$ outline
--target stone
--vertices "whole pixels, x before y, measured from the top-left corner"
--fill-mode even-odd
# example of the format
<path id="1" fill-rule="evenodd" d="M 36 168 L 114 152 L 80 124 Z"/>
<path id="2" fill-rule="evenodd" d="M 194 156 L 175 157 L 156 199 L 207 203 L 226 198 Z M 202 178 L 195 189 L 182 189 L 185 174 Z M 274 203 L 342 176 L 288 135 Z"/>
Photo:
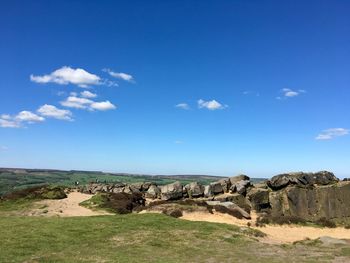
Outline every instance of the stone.
<path id="1" fill-rule="evenodd" d="M 230 177 L 229 179 L 231 183 L 231 185 L 233 185 L 238 182 L 244 180 L 244 181 L 248 180 L 249 182 L 250 178 L 246 175 L 241 174 L 241 175 Z"/>
<path id="2" fill-rule="evenodd" d="M 248 180 L 242 180 L 235 183 L 237 193 L 241 194 L 242 195 L 246 195 L 247 189 L 250 185 L 250 181 Z"/>
<path id="3" fill-rule="evenodd" d="M 333 173 L 326 171 L 322 171 L 315 173 L 305 173 L 301 172 L 293 173 L 289 173 L 277 175 L 268 180 L 267 184 L 270 188 L 274 190 L 278 190 L 286 187 L 289 185 L 296 185 L 304 187 L 308 186 L 319 185 L 325 185 L 337 183 L 339 179 L 335 177 Z"/>
<path id="4" fill-rule="evenodd" d="M 187 196 L 191 198 L 193 197 L 195 198 L 200 197 L 204 195 L 204 186 L 197 182 L 192 182 L 184 187 L 187 193 Z"/>
<path id="5" fill-rule="evenodd" d="M 257 211 L 260 211 L 265 208 L 269 208 L 269 192 L 267 189 L 259 188 L 251 188 L 247 194 L 247 197 L 250 202 L 253 209 Z"/>
<path id="6" fill-rule="evenodd" d="M 227 213 L 231 215 L 240 219 L 244 218 L 247 219 L 251 219 L 251 218 L 250 214 L 240 207 L 232 202 L 228 202 L 212 201 L 206 201 L 206 203 L 210 206 L 211 206 L 218 212 Z"/>
<path id="7" fill-rule="evenodd" d="M 182 198 L 183 194 L 183 188 L 182 184 L 178 181 L 171 184 L 161 186 L 161 199 L 164 200 L 173 200 Z"/>
<path id="8" fill-rule="evenodd" d="M 145 194 L 145 198 L 156 199 L 160 197 L 161 191 L 156 185 L 150 185 L 150 186 Z"/>
<path id="9" fill-rule="evenodd" d="M 222 187 L 224 193 L 230 192 L 229 191 L 231 186 L 231 182 L 229 178 L 225 178 L 218 181 L 218 183 L 220 183 Z"/>
<path id="10" fill-rule="evenodd" d="M 349 243 L 345 240 L 335 238 L 327 236 L 322 236 L 318 239 L 322 242 L 322 244 L 326 246 L 333 245 L 348 245 Z"/>

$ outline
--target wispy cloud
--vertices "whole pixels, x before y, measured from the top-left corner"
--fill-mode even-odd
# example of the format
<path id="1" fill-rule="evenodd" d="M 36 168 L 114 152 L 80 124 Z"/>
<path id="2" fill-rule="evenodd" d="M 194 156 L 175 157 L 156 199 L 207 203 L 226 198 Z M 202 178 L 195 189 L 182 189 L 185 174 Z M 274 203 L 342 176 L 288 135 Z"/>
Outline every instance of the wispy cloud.
<path id="1" fill-rule="evenodd" d="M 100 77 L 94 74 L 90 73 L 83 69 L 79 68 L 75 69 L 67 66 L 63 66 L 62 68 L 56 70 L 49 74 L 39 76 L 30 75 L 30 80 L 37 83 L 54 83 L 62 85 L 66 85 L 71 84 L 76 85 L 80 87 L 85 88 L 91 85 L 101 85 L 102 81 Z"/>
<path id="2" fill-rule="evenodd" d="M 72 115 L 71 111 L 62 109 L 58 109 L 58 108 L 52 105 L 44 104 L 46 105 L 41 106 L 37 111 L 40 115 L 51 118 L 62 120 L 72 121 Z"/>
<path id="3" fill-rule="evenodd" d="M 314 139 L 319 140 L 329 140 L 333 139 L 337 137 L 344 136 L 349 134 L 349 130 L 344 128 L 331 128 L 329 129 L 324 130 Z"/>
<path id="4" fill-rule="evenodd" d="M 134 77 L 132 75 L 125 73 L 119 72 L 115 72 L 107 68 L 108 69 L 103 69 L 103 71 L 107 72 L 109 75 L 115 78 L 121 79 L 125 81 L 132 82 L 134 82 Z"/>
<path id="5" fill-rule="evenodd" d="M 177 140 L 173 142 L 176 144 L 181 144 L 185 143 L 181 140 Z"/>
<path id="6" fill-rule="evenodd" d="M 96 98 L 97 96 L 98 95 L 89 91 L 86 90 L 82 92 L 81 91 L 80 95 L 85 98 Z"/>
<path id="7" fill-rule="evenodd" d="M 280 100 L 283 99 L 292 98 L 298 96 L 303 93 L 306 93 L 306 91 L 301 89 L 297 90 L 293 90 L 288 88 L 285 88 L 280 91 L 283 95 L 284 96 L 279 96 L 275 98 Z"/>
<path id="8" fill-rule="evenodd" d="M 180 103 L 174 106 L 177 108 L 179 108 L 185 110 L 189 110 L 190 108 L 190 106 L 186 103 Z"/>
<path id="9" fill-rule="evenodd" d="M 243 91 L 242 94 L 246 96 L 254 96 L 259 97 L 260 95 L 260 93 L 255 91 L 247 90 L 245 91 Z"/>
<path id="10" fill-rule="evenodd" d="M 201 99 L 197 101 L 198 105 L 198 109 L 199 107 L 200 109 L 205 108 L 209 110 L 220 110 L 224 109 L 228 107 L 228 105 L 224 105 L 215 100 L 207 101 Z"/>

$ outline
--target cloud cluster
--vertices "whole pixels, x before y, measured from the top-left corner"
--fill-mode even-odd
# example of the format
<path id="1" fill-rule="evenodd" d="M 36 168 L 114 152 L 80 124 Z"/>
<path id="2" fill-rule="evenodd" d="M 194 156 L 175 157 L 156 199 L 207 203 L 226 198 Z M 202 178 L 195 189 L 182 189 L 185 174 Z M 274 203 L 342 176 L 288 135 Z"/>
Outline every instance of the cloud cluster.
<path id="1" fill-rule="evenodd" d="M 92 111 L 95 110 L 103 111 L 116 109 L 116 106 L 109 101 L 108 100 L 104 101 L 97 102 L 92 100 L 85 97 L 78 97 L 76 93 L 71 93 L 71 95 L 63 101 L 60 102 L 61 105 L 65 107 L 80 109 L 84 109 Z"/>
<path id="2" fill-rule="evenodd" d="M 61 85 L 73 84 L 83 88 L 93 85 L 101 85 L 102 83 L 100 77 L 94 74 L 90 73 L 83 69 L 79 68 L 74 69 L 68 66 L 64 66 L 61 68 L 56 70 L 49 74 L 40 76 L 30 75 L 30 80 L 37 83 L 55 83 Z"/>
<path id="3" fill-rule="evenodd" d="M 212 100 L 206 101 L 202 99 L 200 99 L 197 101 L 197 105 L 199 109 L 207 109 L 212 111 L 215 110 L 220 110 L 224 109 L 228 107 L 228 105 L 226 105 L 222 104 L 215 100 Z M 180 104 L 176 104 L 175 107 L 181 109 L 185 110 L 189 110 L 190 108 L 190 106 L 186 103 L 178 103 Z"/>
<path id="4" fill-rule="evenodd" d="M 64 66 L 46 75 L 30 75 L 30 79 L 32 82 L 44 84 L 51 83 L 62 85 L 72 84 L 82 88 L 87 88 L 91 86 L 101 85 L 110 86 L 117 86 L 117 83 L 108 79 L 104 79 L 81 68 L 73 68 L 68 66 Z M 67 121 L 73 121 L 73 115 L 70 110 L 57 108 L 55 105 L 44 104 L 37 109 L 36 112 L 26 111 L 28 110 L 22 111 L 15 115 L 2 114 L 0 117 L 0 127 L 5 128 L 18 128 L 25 127 L 25 124 L 29 124 L 43 122 L 46 118 L 50 118 Z M 108 100 L 102 101 L 95 101 L 97 94 L 89 90 L 85 90 L 79 93 L 75 92 L 71 92 L 69 96 L 64 100 L 59 103 L 65 107 L 79 109 L 83 109 L 91 111 L 104 111 L 116 109 L 116 106 Z M 133 76 L 125 73 L 119 73 L 109 70 L 105 70 L 109 75 L 126 81 L 133 82 L 134 80 Z M 66 94 L 66 92 L 61 91 L 56 94 L 59 96 Z"/>
<path id="5" fill-rule="evenodd" d="M 0 117 L 0 127 L 5 128 L 19 128 L 24 127 L 25 124 L 30 124 L 37 123 L 45 121 L 45 118 L 53 118 L 57 119 L 62 120 L 72 121 L 72 113 L 68 110 L 59 109 L 52 105 L 46 104 L 40 107 L 39 107 L 36 113 L 29 111 L 20 111 L 17 115 L 13 116 L 6 114 L 2 114 Z"/>
<path id="6" fill-rule="evenodd" d="M 319 140 L 329 140 L 333 139 L 337 137 L 344 136 L 349 134 L 349 130 L 348 129 L 340 128 L 332 128 L 324 130 L 314 139 Z"/>

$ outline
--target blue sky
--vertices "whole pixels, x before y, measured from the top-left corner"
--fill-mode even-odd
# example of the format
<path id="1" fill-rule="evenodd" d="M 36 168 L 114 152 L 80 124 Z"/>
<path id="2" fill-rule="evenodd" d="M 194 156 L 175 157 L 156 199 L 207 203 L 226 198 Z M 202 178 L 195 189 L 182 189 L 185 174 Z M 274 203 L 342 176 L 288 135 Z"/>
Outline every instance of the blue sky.
<path id="1" fill-rule="evenodd" d="M 0 11 L 0 95 L 0 167 L 11 167 L 77 169 L 159 174 L 198 174 L 231 175 L 242 172 L 254 177 L 268 177 L 281 172 L 331 170 L 339 177 L 350 176 L 349 158 L 350 154 L 350 73 L 350 1 L 179 1 L 2 1 Z"/>

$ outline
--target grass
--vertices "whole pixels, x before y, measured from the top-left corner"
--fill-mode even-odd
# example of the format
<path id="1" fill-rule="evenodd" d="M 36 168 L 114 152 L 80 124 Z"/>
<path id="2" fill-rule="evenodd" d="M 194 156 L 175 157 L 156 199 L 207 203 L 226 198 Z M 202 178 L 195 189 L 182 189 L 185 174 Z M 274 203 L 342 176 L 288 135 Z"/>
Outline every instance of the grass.
<path id="1" fill-rule="evenodd" d="M 64 218 L 26 217 L 4 217 L 0 218 L 2 229 L 0 233 L 0 262 L 185 262 L 256 262 L 257 256 L 260 262 L 287 262 L 291 259 L 295 262 L 322 261 L 323 256 L 330 257 L 328 249 L 315 247 L 307 247 L 308 256 L 305 257 L 305 250 L 299 246 L 286 249 L 281 246 L 268 245 L 260 243 L 249 237 L 253 233 L 245 233 L 246 229 L 243 230 L 235 226 L 202 222 L 193 222 L 176 219 L 160 214 L 129 214 L 126 215 Z M 348 253 L 340 248 L 339 252 L 343 255 Z"/>

